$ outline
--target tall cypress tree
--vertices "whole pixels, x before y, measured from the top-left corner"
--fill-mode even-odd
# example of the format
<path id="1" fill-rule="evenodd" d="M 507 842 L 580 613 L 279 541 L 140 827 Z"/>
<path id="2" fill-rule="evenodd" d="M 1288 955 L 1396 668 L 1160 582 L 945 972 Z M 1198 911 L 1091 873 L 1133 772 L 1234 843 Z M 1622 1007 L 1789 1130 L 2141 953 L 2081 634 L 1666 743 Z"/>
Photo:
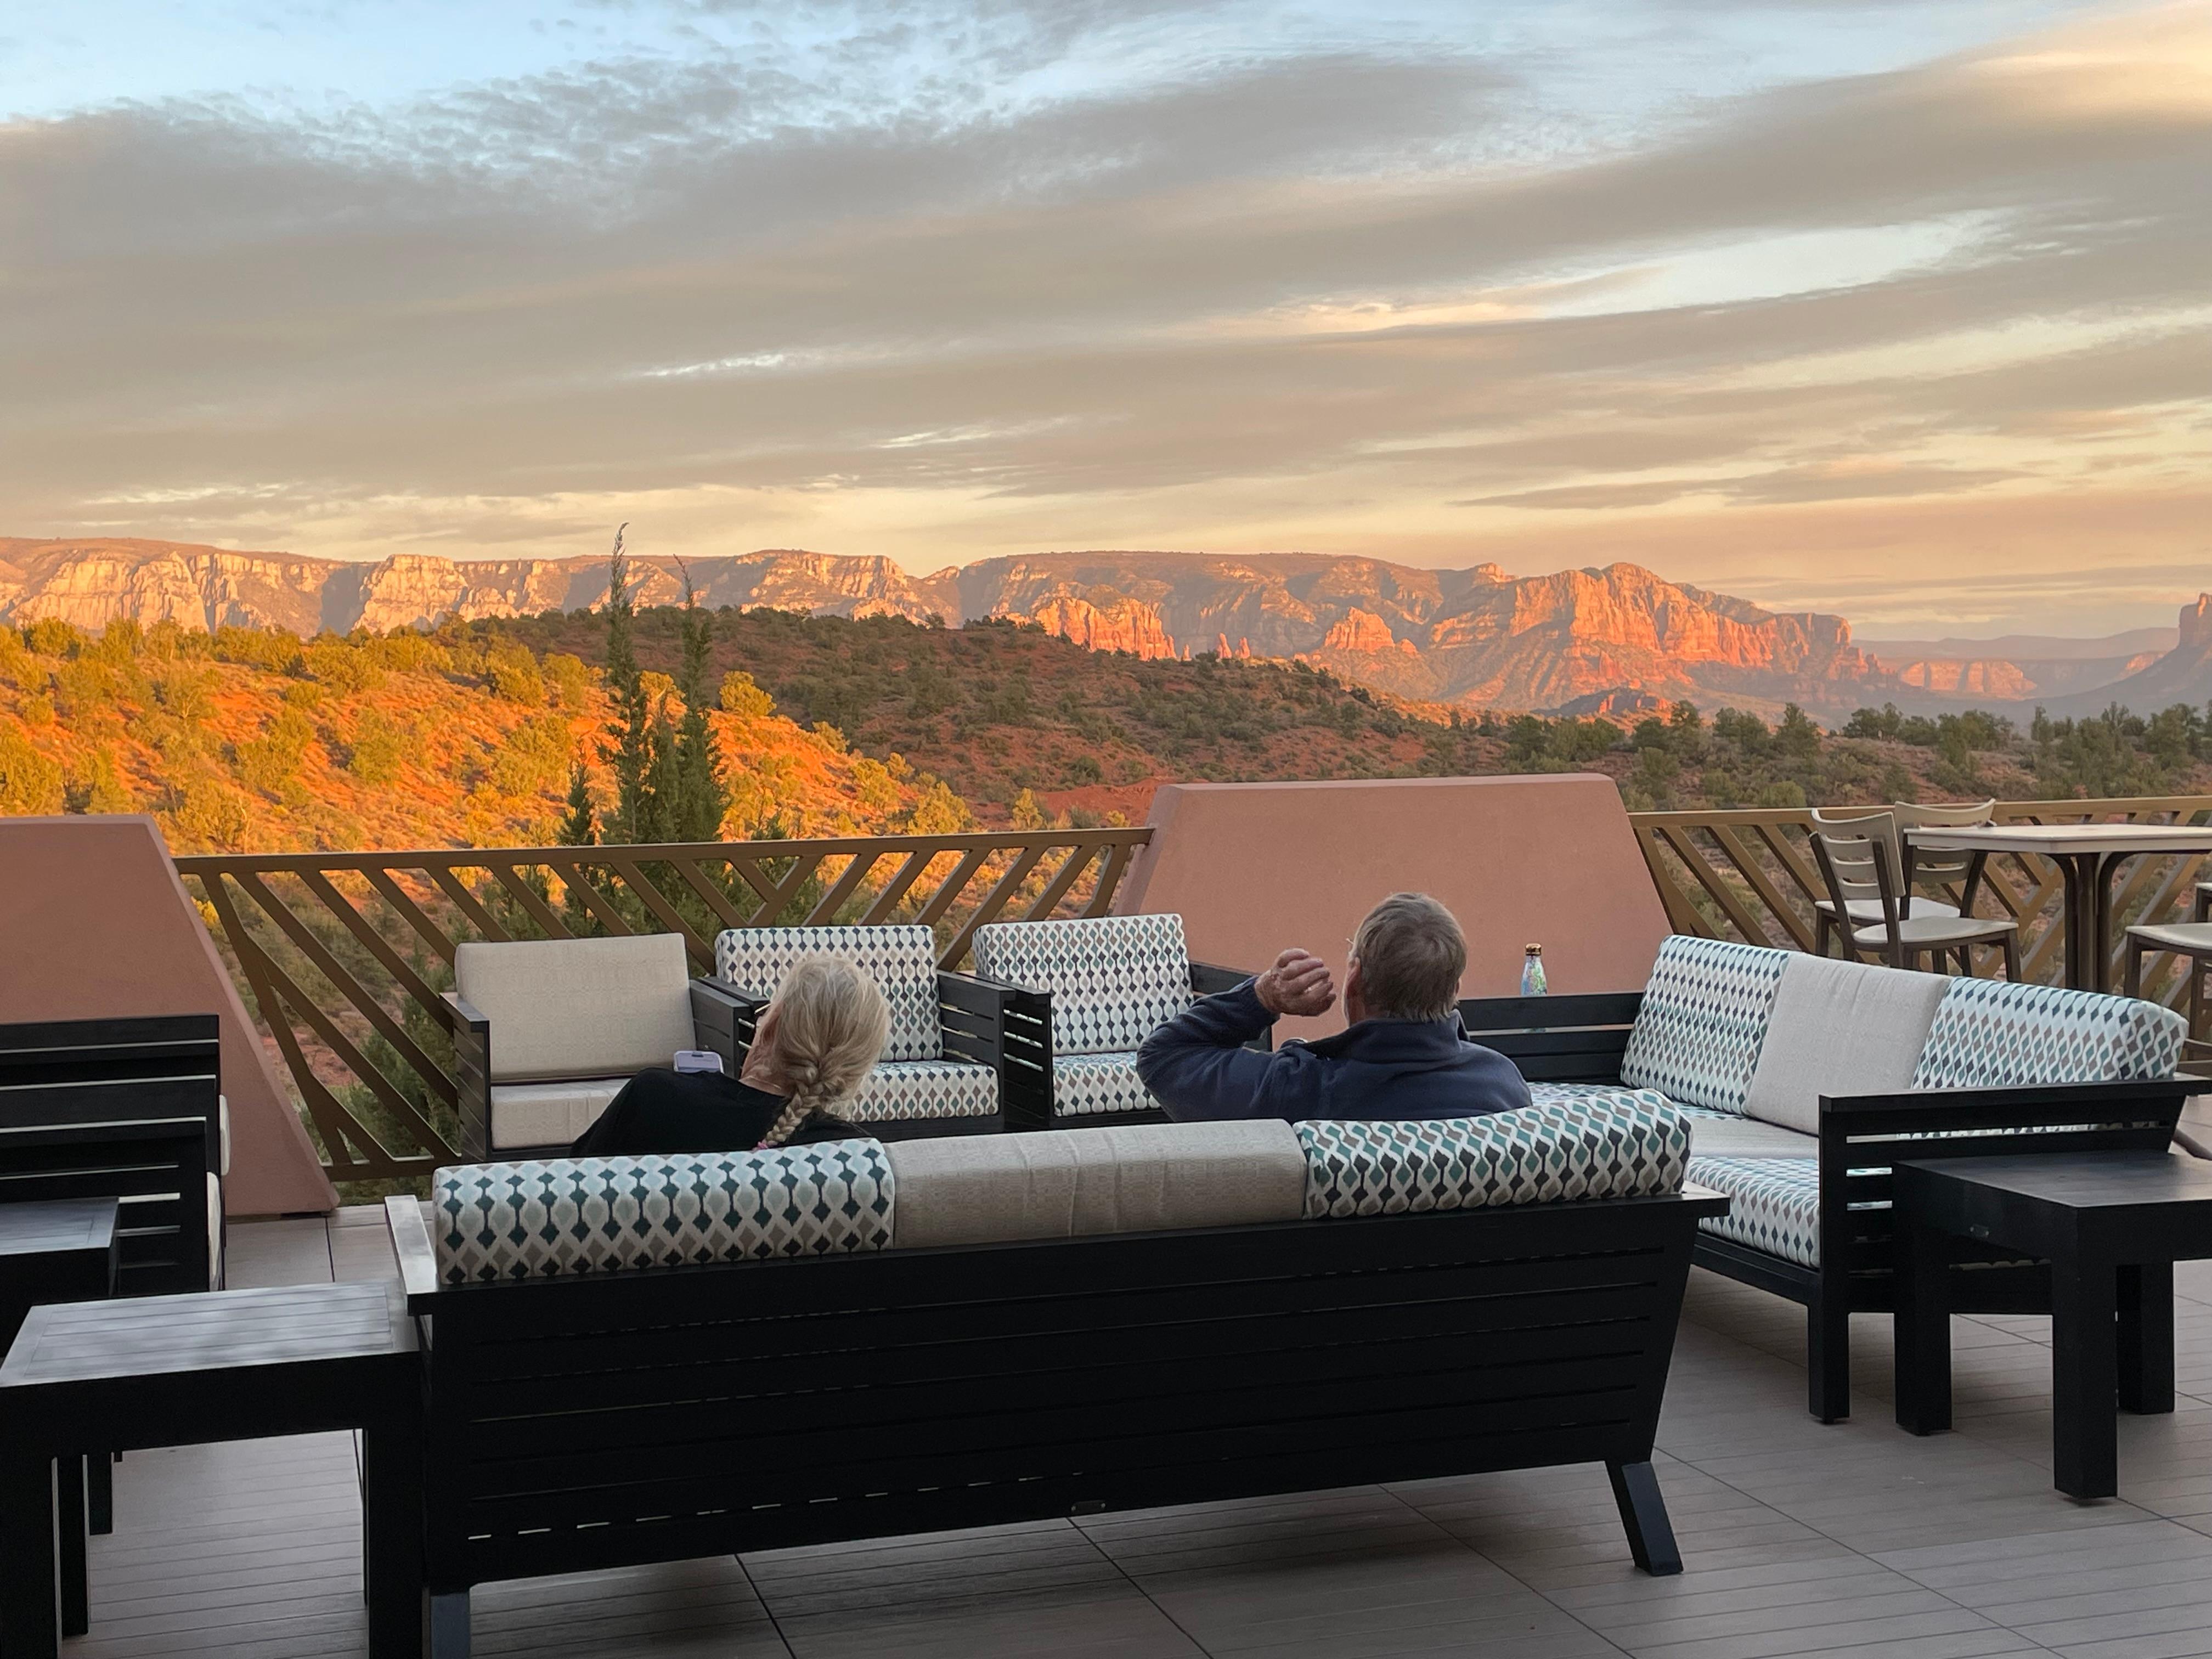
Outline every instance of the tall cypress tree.
<path id="1" fill-rule="evenodd" d="M 616 781 L 617 800 L 605 823 L 609 841 L 629 845 L 654 838 L 651 780 L 655 720 L 645 691 L 635 648 L 635 596 L 629 582 L 628 556 L 623 547 L 627 522 L 617 529 L 610 558 L 606 678 L 613 708 L 608 732 L 614 743 L 610 760 Z"/>
<path id="2" fill-rule="evenodd" d="M 678 685 L 684 704 L 684 715 L 673 739 L 672 767 L 675 795 L 669 828 L 672 838 L 681 842 L 717 841 L 731 799 L 720 776 L 720 761 L 708 714 L 713 623 L 710 616 L 701 607 L 688 568 L 679 566 L 683 574 L 682 663 Z"/>

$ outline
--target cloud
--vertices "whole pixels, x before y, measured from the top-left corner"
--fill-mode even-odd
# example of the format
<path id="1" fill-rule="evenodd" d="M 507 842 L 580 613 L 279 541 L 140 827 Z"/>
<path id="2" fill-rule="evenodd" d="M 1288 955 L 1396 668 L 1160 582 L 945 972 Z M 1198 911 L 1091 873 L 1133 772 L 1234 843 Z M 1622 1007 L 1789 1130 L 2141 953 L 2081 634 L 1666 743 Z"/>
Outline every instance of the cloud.
<path id="1" fill-rule="evenodd" d="M 808 8 L 759 60 L 627 58 L 310 119 L 214 105 L 147 104 L 0 127 L 0 380 L 35 392 L 0 401 L 0 514 L 21 534 L 98 526 L 369 556 L 410 538 L 501 552 L 562 552 L 599 518 L 632 518 L 672 551 L 795 539 L 934 565 L 1048 544 L 1335 547 L 1455 563 L 1556 544 L 1570 516 L 1627 556 L 1716 586 L 1753 526 L 1789 559 L 1787 529 L 1857 501 L 1898 528 L 1867 565 L 1918 582 L 1933 562 L 2002 560 L 2016 499 L 2155 501 L 2206 477 L 2212 342 L 2201 276 L 2212 264 L 2212 9 L 2161 6 L 1899 68 L 1717 96 L 1599 148 L 1532 143 L 1549 94 L 1541 61 L 1363 42 L 1352 28 L 1293 48 L 1231 45 L 1231 8 L 1039 3 Z M 1222 44 L 1157 73 L 1098 70 L 1105 42 L 1158 24 Z M 1828 579 L 1809 553 L 1769 588 L 1813 593 Z"/>

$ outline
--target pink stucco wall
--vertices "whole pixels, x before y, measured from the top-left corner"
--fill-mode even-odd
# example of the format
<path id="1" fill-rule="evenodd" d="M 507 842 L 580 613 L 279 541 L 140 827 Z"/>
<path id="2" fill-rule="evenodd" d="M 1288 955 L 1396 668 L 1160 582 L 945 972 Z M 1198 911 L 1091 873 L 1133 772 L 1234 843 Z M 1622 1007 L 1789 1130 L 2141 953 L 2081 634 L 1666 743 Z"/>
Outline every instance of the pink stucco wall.
<path id="1" fill-rule="evenodd" d="M 1286 945 L 1312 950 L 1341 969 L 1350 934 L 1373 902 L 1395 890 L 1428 891 L 1452 908 L 1468 934 L 1470 960 L 1462 994 L 1470 996 L 1514 994 L 1526 943 L 1542 944 L 1553 993 L 1642 988 L 1668 925 L 1612 781 L 1592 774 L 1534 776 L 1168 786 L 1155 797 L 1150 820 L 1156 832 L 1115 896 L 1116 910 L 1181 913 L 1194 957 L 1230 966 L 1261 968 Z M 1341 1009 L 1319 1020 L 1282 1022 L 1282 1035 L 1311 1036 L 1342 1028 Z"/>
<path id="2" fill-rule="evenodd" d="M 232 1115 L 232 1167 L 225 1186 L 226 1208 L 234 1216 L 330 1210 L 337 1196 L 150 817 L 73 817 L 0 819 L 0 1021 L 18 1022 L 214 1012 L 221 1021 L 222 1087 Z"/>

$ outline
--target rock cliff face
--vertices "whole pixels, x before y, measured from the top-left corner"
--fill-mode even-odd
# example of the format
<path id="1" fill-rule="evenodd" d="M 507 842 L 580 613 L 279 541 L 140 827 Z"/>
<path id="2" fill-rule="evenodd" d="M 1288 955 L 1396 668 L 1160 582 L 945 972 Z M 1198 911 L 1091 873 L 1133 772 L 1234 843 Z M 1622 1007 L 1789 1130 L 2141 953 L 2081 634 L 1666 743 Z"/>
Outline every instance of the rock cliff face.
<path id="1" fill-rule="evenodd" d="M 690 562 L 703 604 L 857 616 L 941 617 L 948 626 L 988 617 L 1031 621 L 1088 647 L 1158 658 L 1218 653 L 1298 659 L 1404 697 L 1509 710 L 1550 710 L 1620 690 L 1770 709 L 1793 700 L 1816 712 L 1844 710 L 1905 687 L 1856 647 L 1841 617 L 1774 613 L 1626 564 L 1516 579 L 1492 563 L 1457 570 L 1415 569 L 1371 559 L 1293 554 L 1237 557 L 1163 551 L 1055 553 L 990 560 L 917 578 L 887 559 L 769 550 Z M 410 553 L 365 565 L 147 541 L 0 541 L 0 618 L 20 623 L 54 616 L 94 629 L 120 616 L 210 629 L 229 624 L 343 631 L 594 607 L 606 597 L 602 559 L 459 561 Z M 640 603 L 671 604 L 681 598 L 682 574 L 672 560 L 637 560 Z"/>

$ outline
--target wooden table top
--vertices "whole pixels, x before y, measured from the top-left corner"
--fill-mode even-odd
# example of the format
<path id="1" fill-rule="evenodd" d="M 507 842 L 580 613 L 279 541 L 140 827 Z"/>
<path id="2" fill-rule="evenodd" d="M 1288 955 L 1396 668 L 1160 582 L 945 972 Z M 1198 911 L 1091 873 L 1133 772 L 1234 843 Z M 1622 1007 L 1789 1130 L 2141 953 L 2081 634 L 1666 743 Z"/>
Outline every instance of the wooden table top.
<path id="1" fill-rule="evenodd" d="M 113 1244 L 119 1205 L 113 1197 L 104 1197 L 0 1204 L 0 1256 L 42 1255 L 82 1251 L 105 1251 Z"/>
<path id="2" fill-rule="evenodd" d="M 387 1357 L 415 1352 L 415 1334 L 396 1285 L 363 1281 L 57 1304 L 33 1310 L 0 1370 L 0 1395 L 10 1389 L 302 1363 Z"/>
<path id="3" fill-rule="evenodd" d="M 1911 828 L 1902 831 L 1907 844 L 1932 851 L 2022 851 L 2063 854 L 2070 854 L 2212 851 L 2212 825 L 2011 824 L 1954 828 Z"/>
<path id="4" fill-rule="evenodd" d="M 1898 1170 L 1913 1170 L 1976 1187 L 2071 1209 L 2136 1209 L 2170 1204 L 2212 1202 L 2212 1163 L 2160 1151 L 2041 1154 L 1948 1159 L 1917 1158 L 1899 1162 Z"/>

